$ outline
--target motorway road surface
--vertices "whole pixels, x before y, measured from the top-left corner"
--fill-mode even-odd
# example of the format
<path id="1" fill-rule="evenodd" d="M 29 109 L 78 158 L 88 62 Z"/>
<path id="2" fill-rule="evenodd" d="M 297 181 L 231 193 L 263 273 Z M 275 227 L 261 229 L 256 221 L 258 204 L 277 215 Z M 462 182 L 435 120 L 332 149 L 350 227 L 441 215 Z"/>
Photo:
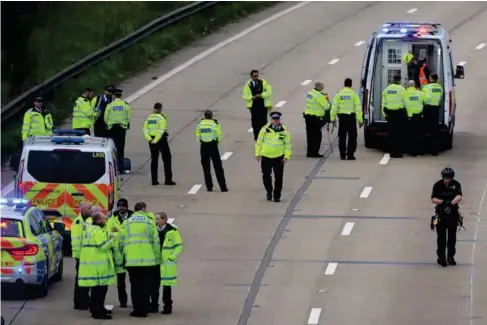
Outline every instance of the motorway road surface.
<path id="1" fill-rule="evenodd" d="M 487 180 L 486 74 L 487 48 L 479 45 L 487 41 L 487 6 L 485 2 L 432 2 L 426 3 L 368 2 L 322 3 L 304 5 L 223 47 L 146 92 L 132 102 L 134 116 L 125 151 L 133 161 L 134 173 L 125 183 L 122 194 L 132 202 L 144 199 L 151 210 L 165 210 L 180 227 L 186 246 L 180 262 L 180 284 L 174 291 L 174 315 L 152 315 L 146 319 L 131 319 L 126 311 L 115 306 L 114 317 L 118 324 L 265 325 L 327 324 L 346 325 L 408 325 L 412 324 L 447 325 L 487 324 L 487 248 L 485 189 Z M 305 138 L 302 114 L 305 94 L 313 85 L 305 80 L 324 80 L 326 92 L 333 93 L 340 88 L 345 77 L 351 77 L 357 83 L 363 58 L 364 42 L 384 20 L 437 20 L 450 29 L 455 62 L 465 61 L 466 79 L 457 82 L 458 113 L 454 149 L 437 157 L 428 156 L 390 160 L 378 151 L 365 149 L 361 134 L 356 161 L 343 161 L 325 144 L 326 159 L 305 159 Z M 266 202 L 258 164 L 253 157 L 253 143 L 248 114 L 241 99 L 242 86 L 252 68 L 261 69 L 263 77 L 273 84 L 275 103 L 281 102 L 284 122 L 292 131 L 294 151 L 285 173 L 285 186 L 281 203 Z M 462 205 L 467 230 L 459 234 L 457 266 L 441 269 L 436 266 L 435 236 L 428 228 L 433 206 L 428 202 L 431 188 L 445 165 L 452 166 L 463 185 L 465 200 Z M 10 325 L 95 324 L 86 312 L 72 311 L 73 263 L 67 259 L 65 281 L 55 285 L 47 298 L 33 301 L 2 301 L 2 314 Z M 188 194 L 191 188 L 203 182 L 198 146 L 194 134 L 195 124 L 202 111 L 212 108 L 223 127 L 225 137 L 220 153 L 233 153 L 224 164 L 230 192 L 207 193 L 203 187 L 194 194 Z M 148 148 L 140 130 L 144 119 L 155 101 L 163 101 L 169 120 L 176 187 L 150 187 Z M 247 21 L 231 27 L 179 55 L 179 59 L 185 59 L 293 4 L 282 4 Z M 152 74 L 162 74 L 177 63 L 173 58 L 157 71 L 143 74 L 125 86 L 126 92 L 142 88 Z M 106 304 L 118 305 L 115 288 L 110 288 Z"/>

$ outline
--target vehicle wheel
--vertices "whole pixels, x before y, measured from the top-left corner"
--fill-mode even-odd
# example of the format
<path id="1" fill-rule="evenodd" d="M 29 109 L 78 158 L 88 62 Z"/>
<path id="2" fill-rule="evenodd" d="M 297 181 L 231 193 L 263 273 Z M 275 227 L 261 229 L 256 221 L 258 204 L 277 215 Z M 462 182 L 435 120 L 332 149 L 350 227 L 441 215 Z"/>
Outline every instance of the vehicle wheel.
<path id="1" fill-rule="evenodd" d="M 36 286 L 36 290 L 37 296 L 41 298 L 47 296 L 49 290 L 48 286 L 49 282 L 48 266 L 47 259 L 47 255 L 46 258 L 46 262 L 44 270 L 44 274 L 43 279 L 41 284 Z"/>
<path id="2" fill-rule="evenodd" d="M 365 131 L 364 129 L 364 143 L 365 147 L 370 149 L 375 147 L 374 138 L 373 134 L 369 131 Z"/>
<path id="3" fill-rule="evenodd" d="M 62 281 L 63 277 L 63 261 L 64 257 L 65 256 L 61 255 L 61 258 L 59 262 L 58 268 L 54 276 L 53 275 L 53 280 L 57 282 Z"/>

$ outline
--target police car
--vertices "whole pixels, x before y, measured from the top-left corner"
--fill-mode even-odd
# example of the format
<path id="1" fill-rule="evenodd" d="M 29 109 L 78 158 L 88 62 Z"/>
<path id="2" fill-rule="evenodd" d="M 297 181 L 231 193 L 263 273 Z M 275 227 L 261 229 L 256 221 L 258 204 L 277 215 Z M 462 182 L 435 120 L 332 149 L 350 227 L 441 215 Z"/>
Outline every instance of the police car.
<path id="1" fill-rule="evenodd" d="M 464 67 L 458 64 L 454 70 L 450 39 L 448 33 L 439 23 L 431 22 L 389 22 L 384 24 L 369 38 L 362 65 L 360 94 L 362 100 L 364 119 L 364 129 L 365 147 L 370 148 L 378 148 L 388 134 L 386 119 L 382 116 L 381 103 L 383 89 L 392 82 L 394 75 L 401 75 L 403 82 L 403 86 L 407 87 L 408 76 L 407 67 L 402 61 L 403 54 L 411 53 L 421 60 L 425 60 L 431 72 L 439 74 L 439 83 L 443 86 L 444 92 L 439 114 L 440 146 L 443 150 L 452 150 L 456 108 L 455 87 L 455 78 L 464 79 Z"/>
<path id="2" fill-rule="evenodd" d="M 0 220 L 1 242 L 1 284 L 13 284 L 23 287 L 28 286 L 34 288 L 38 296 L 43 297 L 48 294 L 48 285 L 50 280 L 59 281 L 63 278 L 63 252 L 62 247 L 63 239 L 59 232 L 53 229 L 41 210 L 30 205 L 29 201 L 20 199 L 0 199 L 1 216 Z"/>
<path id="3" fill-rule="evenodd" d="M 51 222 L 62 223 L 66 227 L 63 231 L 65 246 L 65 256 L 71 252 L 70 228 L 73 220 L 79 213 L 79 206 L 82 201 L 89 201 L 94 205 L 100 207 L 104 214 L 108 214 L 113 208 L 117 199 L 122 175 L 130 172 L 131 164 L 127 157 L 122 160 L 122 171 L 119 170 L 117 154 L 113 140 L 106 138 L 92 137 L 79 130 L 55 130 L 53 136 L 41 136 L 29 137 L 24 143 L 21 154 L 13 155 L 10 161 L 10 167 L 16 174 L 15 185 L 15 197 L 28 199 L 35 206 L 42 210 Z"/>

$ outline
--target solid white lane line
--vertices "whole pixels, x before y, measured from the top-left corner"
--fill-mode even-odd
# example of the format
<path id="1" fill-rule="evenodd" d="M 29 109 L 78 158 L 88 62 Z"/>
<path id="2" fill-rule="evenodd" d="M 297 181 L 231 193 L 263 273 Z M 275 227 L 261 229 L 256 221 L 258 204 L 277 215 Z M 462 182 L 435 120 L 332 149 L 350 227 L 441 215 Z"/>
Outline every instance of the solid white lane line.
<path id="1" fill-rule="evenodd" d="M 286 101 L 280 101 L 273 107 L 281 107 L 285 105 Z"/>
<path id="2" fill-rule="evenodd" d="M 419 10 L 417 8 L 413 8 L 409 10 L 406 12 L 410 14 L 415 12 Z"/>
<path id="3" fill-rule="evenodd" d="M 4 197 L 11 193 L 14 189 L 14 183 L 12 180 L 12 182 L 8 184 L 3 188 L 1 192 L 1 196 Z"/>
<path id="4" fill-rule="evenodd" d="M 228 160 L 233 154 L 233 152 L 226 152 L 221 156 L 221 160 Z"/>
<path id="5" fill-rule="evenodd" d="M 476 50 L 480 50 L 484 48 L 487 44 L 485 43 L 480 43 L 476 48 Z"/>
<path id="6" fill-rule="evenodd" d="M 390 158 L 390 154 L 389 153 L 385 153 L 381 160 L 380 160 L 379 164 L 381 165 L 385 165 L 389 162 Z"/>
<path id="7" fill-rule="evenodd" d="M 460 61 L 457 65 L 463 66 L 468 62 L 465 61 Z"/>
<path id="8" fill-rule="evenodd" d="M 302 82 L 301 85 L 304 86 L 305 86 L 311 83 L 313 81 L 311 80 L 306 80 Z"/>
<path id="9" fill-rule="evenodd" d="M 338 264 L 339 263 L 335 263 L 331 262 L 330 263 L 329 262 L 325 271 L 325 275 L 333 275 L 335 272 L 337 268 Z"/>
<path id="10" fill-rule="evenodd" d="M 201 184 L 197 184 L 193 186 L 188 192 L 188 194 L 194 195 L 195 194 L 199 191 L 199 188 L 200 190 L 202 186 Z"/>
<path id="11" fill-rule="evenodd" d="M 174 224 L 173 223 L 175 220 L 175 218 L 168 218 L 167 222 L 170 224 Z"/>
<path id="12" fill-rule="evenodd" d="M 360 198 L 367 198 L 370 194 L 372 190 L 372 187 L 364 187 L 364 188 L 360 196 Z"/>
<path id="13" fill-rule="evenodd" d="M 359 41 L 353 45 L 357 47 L 362 45 L 366 42 L 362 40 Z"/>
<path id="14" fill-rule="evenodd" d="M 105 309 L 106 309 L 110 311 L 112 311 L 114 307 L 114 305 L 105 305 Z"/>
<path id="15" fill-rule="evenodd" d="M 247 132 L 250 132 L 248 133 L 253 132 L 253 128 L 252 127 L 248 129 Z"/>
<path id="16" fill-rule="evenodd" d="M 349 236 L 351 233 L 354 226 L 354 222 L 347 222 L 344 227 L 341 234 L 343 236 Z"/>
<path id="17" fill-rule="evenodd" d="M 309 315 L 308 322 L 307 324 L 312 325 L 317 325 L 319 321 L 320 316 L 322 309 L 323 308 L 312 308 Z"/>
<path id="18" fill-rule="evenodd" d="M 334 59 L 330 61 L 329 62 L 330 65 L 332 65 L 337 63 L 341 60 L 339 58 L 335 58 L 337 59 Z"/>

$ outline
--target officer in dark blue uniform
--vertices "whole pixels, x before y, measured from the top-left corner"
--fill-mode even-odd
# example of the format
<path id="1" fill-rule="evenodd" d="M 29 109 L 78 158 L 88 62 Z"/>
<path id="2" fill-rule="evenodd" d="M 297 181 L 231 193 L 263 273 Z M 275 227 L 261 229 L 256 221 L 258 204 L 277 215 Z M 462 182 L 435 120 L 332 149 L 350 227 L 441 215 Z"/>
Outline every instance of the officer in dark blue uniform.
<path id="1" fill-rule="evenodd" d="M 97 115 L 94 125 L 94 135 L 97 137 L 107 137 L 107 127 L 104 121 L 104 113 L 107 106 L 113 99 L 113 91 L 117 88 L 113 85 L 105 86 L 105 91 L 102 95 L 97 96 L 93 99 L 92 104 Z"/>

